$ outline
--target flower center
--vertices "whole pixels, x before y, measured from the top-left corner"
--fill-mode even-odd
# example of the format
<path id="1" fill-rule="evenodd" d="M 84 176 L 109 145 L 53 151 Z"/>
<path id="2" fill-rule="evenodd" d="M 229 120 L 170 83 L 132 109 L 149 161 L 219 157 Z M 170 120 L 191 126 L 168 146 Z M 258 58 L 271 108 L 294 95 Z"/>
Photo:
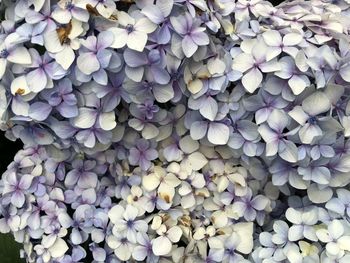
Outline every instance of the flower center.
<path id="1" fill-rule="evenodd" d="M 313 125 L 317 123 L 317 121 L 316 117 L 312 116 L 313 117 L 310 117 L 308 121 L 309 121 L 309 123 Z"/>
<path id="2" fill-rule="evenodd" d="M 130 33 L 134 31 L 134 26 L 132 24 L 128 24 L 126 27 L 127 32 Z"/>
<path id="3" fill-rule="evenodd" d="M 70 11 L 74 8 L 74 4 L 72 2 L 68 2 L 65 4 L 65 8 Z"/>
<path id="4" fill-rule="evenodd" d="M 7 58 L 9 56 L 9 52 L 5 49 L 4 49 L 0 51 L 0 58 Z"/>
<path id="5" fill-rule="evenodd" d="M 123 244 L 127 244 L 128 242 L 127 238 L 125 237 L 124 237 L 119 241 Z"/>
<path id="6" fill-rule="evenodd" d="M 127 222 L 126 223 L 128 228 L 132 228 L 134 224 L 134 221 L 132 220 L 127 220 Z"/>

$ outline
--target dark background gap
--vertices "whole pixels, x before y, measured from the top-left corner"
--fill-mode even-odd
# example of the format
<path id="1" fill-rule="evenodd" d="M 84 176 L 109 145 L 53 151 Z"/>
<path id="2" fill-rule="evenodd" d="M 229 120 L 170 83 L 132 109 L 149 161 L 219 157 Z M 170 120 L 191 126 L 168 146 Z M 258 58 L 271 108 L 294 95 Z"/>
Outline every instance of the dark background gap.
<path id="1" fill-rule="evenodd" d="M 9 140 L 5 137 L 5 133 L 1 131 L 0 134 L 0 154 L 1 158 L 0 165 L 0 172 L 1 174 L 6 171 L 7 166 L 13 161 L 15 155 L 23 146 L 23 144 L 18 140 L 14 142 Z"/>

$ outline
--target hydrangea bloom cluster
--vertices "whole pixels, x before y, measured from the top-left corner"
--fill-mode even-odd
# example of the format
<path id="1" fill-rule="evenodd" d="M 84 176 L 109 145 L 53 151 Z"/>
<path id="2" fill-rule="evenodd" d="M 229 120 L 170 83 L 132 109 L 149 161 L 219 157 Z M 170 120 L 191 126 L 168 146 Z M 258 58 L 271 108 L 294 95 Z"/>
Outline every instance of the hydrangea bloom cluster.
<path id="1" fill-rule="evenodd" d="M 23 243 L 22 256 L 29 262 L 47 263 L 102 262 L 184 262 L 275 263 L 350 262 L 350 139 L 350 5 L 347 0 L 327 1 L 319 0 L 287 2 L 276 7 L 264 0 L 59 0 L 1 0 L 0 5 L 1 22 L 0 33 L 0 127 L 9 139 L 20 139 L 24 144 L 0 181 L 0 232 L 13 234 L 17 242 Z"/>

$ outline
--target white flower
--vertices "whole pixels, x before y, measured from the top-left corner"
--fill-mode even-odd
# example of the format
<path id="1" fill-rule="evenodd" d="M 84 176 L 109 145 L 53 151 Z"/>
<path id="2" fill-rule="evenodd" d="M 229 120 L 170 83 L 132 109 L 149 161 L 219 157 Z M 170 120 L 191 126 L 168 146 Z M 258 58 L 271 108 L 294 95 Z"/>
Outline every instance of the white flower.
<path id="1" fill-rule="evenodd" d="M 137 232 L 147 232 L 148 226 L 146 222 L 142 220 L 135 220 L 139 212 L 137 208 L 133 206 L 128 204 L 125 209 L 121 205 L 117 205 L 111 208 L 108 214 L 111 221 L 114 225 L 113 230 L 113 234 L 118 235 L 121 233 L 126 233 L 127 240 L 133 243 L 136 243 L 136 236 Z"/>
<path id="2" fill-rule="evenodd" d="M 156 231 L 159 236 L 153 240 L 152 246 L 152 250 L 155 256 L 162 256 L 166 255 L 171 252 L 172 247 L 172 243 L 177 243 L 180 239 L 183 233 L 181 228 L 178 226 L 174 225 L 170 227 L 163 223 L 162 222 L 162 218 L 159 216 L 155 216 L 152 222 L 152 229 L 156 230 Z"/>
<path id="3" fill-rule="evenodd" d="M 57 238 L 54 243 L 49 242 L 45 242 L 45 239 L 43 239 L 42 244 L 36 245 L 34 248 L 38 255 L 41 255 L 45 263 L 46 262 L 50 262 L 51 258 L 59 258 L 65 255 L 66 251 L 69 249 L 65 241 L 61 238 Z"/>
<path id="4" fill-rule="evenodd" d="M 130 242 L 126 236 L 127 235 L 120 234 L 122 235 L 114 236 L 109 236 L 106 238 L 106 242 L 109 247 L 114 250 L 115 255 L 120 259 L 120 260 L 125 261 L 129 260 L 133 251 L 134 246 L 135 245 Z"/>
<path id="5" fill-rule="evenodd" d="M 57 63 L 59 64 L 66 70 L 69 68 L 75 59 L 75 55 L 74 50 L 76 50 L 80 47 L 80 43 L 77 37 L 83 33 L 82 22 L 78 21 L 79 20 L 72 19 L 69 24 L 65 25 L 65 26 L 52 31 L 48 32 L 44 34 L 45 46 L 48 51 L 54 54 Z"/>
<path id="6" fill-rule="evenodd" d="M 14 38 L 10 35 L 4 39 L 2 37 L 0 45 L 0 80 L 2 79 L 5 73 L 5 72 L 9 65 L 8 62 L 15 63 L 13 64 L 27 65 L 31 64 L 32 60 L 30 54 L 26 48 L 22 46 L 17 46 L 17 45 L 13 43 L 12 38 Z"/>
<path id="7" fill-rule="evenodd" d="M 288 208 L 286 212 L 286 217 L 293 225 L 289 228 L 288 237 L 289 241 L 296 241 L 301 239 L 306 238 L 313 241 L 317 241 L 316 233 L 314 226 L 318 220 L 318 214 L 316 209 L 312 208 L 302 211 L 298 210 L 294 208 Z"/>
<path id="8" fill-rule="evenodd" d="M 242 83 L 244 87 L 248 92 L 253 93 L 259 86 L 263 80 L 263 76 L 262 72 L 266 73 L 271 72 L 277 71 L 281 69 L 280 65 L 276 59 L 268 59 L 267 55 L 268 51 L 268 47 L 266 45 L 263 41 L 258 41 L 256 39 L 252 40 L 246 40 L 242 42 L 241 47 L 243 53 L 237 55 L 233 59 L 232 69 L 240 72 L 245 73 L 242 79 Z"/>
<path id="9" fill-rule="evenodd" d="M 111 47 L 116 48 L 122 48 L 126 45 L 129 48 L 141 52 L 144 48 L 147 42 L 148 34 L 152 32 L 156 29 L 157 25 L 153 23 L 147 18 L 143 17 L 136 19 L 130 16 L 126 12 L 120 11 L 116 13 L 118 19 L 120 27 L 114 27 L 108 30 L 114 34 L 114 41 Z"/>
<path id="10" fill-rule="evenodd" d="M 316 234 L 319 240 L 325 243 L 326 243 L 326 252 L 329 257 L 336 257 L 343 254 L 345 250 L 346 251 L 350 252 L 350 236 L 348 235 L 344 235 L 345 230 L 342 221 L 338 220 L 334 220 L 328 225 L 327 229 L 321 229 L 317 230 Z"/>
<path id="11" fill-rule="evenodd" d="M 142 177 L 142 184 L 144 188 L 148 191 L 152 191 L 158 188 L 158 195 L 168 203 L 171 203 L 173 198 L 175 194 L 175 187 L 179 185 L 182 182 L 172 173 L 167 173 L 165 169 L 159 166 L 155 166 L 152 173 L 151 173 Z"/>

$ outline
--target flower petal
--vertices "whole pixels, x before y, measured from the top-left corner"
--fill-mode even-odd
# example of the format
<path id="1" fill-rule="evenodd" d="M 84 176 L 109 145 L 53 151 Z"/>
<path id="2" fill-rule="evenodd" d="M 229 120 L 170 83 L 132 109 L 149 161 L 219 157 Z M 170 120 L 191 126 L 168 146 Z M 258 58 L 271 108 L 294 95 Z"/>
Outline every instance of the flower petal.
<path id="1" fill-rule="evenodd" d="M 221 123 L 214 122 L 209 124 L 208 135 L 208 140 L 215 145 L 226 145 L 229 139 L 230 133 L 229 127 L 222 123 Z"/>
<path id="2" fill-rule="evenodd" d="M 172 244 L 168 238 L 163 236 L 160 236 L 153 240 L 152 246 L 152 250 L 155 255 L 160 256 L 166 255 L 171 251 L 172 245 Z"/>
<path id="3" fill-rule="evenodd" d="M 257 68 L 253 68 L 247 72 L 243 77 L 242 79 L 242 83 L 244 87 L 248 92 L 252 93 L 258 88 L 261 83 L 263 79 L 263 76 L 261 72 Z"/>

